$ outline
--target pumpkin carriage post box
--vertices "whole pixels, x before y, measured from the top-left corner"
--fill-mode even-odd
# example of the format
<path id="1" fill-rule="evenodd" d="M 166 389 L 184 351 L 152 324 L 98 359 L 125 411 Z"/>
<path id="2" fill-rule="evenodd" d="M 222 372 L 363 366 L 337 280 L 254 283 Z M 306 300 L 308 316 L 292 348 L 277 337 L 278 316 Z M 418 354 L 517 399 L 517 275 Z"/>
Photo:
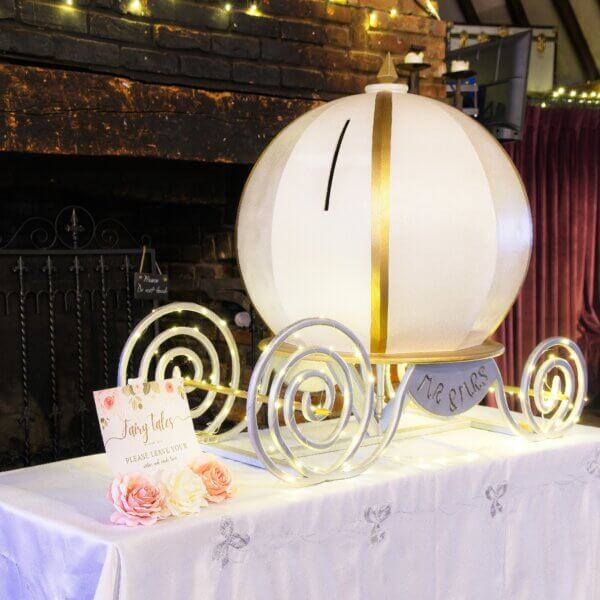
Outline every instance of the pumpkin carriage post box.
<path id="1" fill-rule="evenodd" d="M 527 271 L 532 245 L 532 221 L 526 194 L 517 170 L 500 144 L 478 122 L 443 102 L 407 93 L 388 55 L 376 83 L 367 86 L 364 93 L 334 100 L 310 111 L 290 124 L 269 144 L 254 167 L 243 192 L 237 222 L 237 242 L 240 267 L 250 298 L 267 325 L 279 334 L 264 342 L 246 394 L 238 389 L 239 367 L 232 384 L 221 390 L 229 404 L 238 396 L 247 397 L 245 426 L 256 458 L 282 480 L 302 484 L 355 475 L 369 466 L 393 438 L 408 399 L 431 415 L 450 417 L 466 412 L 493 391 L 499 408 L 513 430 L 533 440 L 560 435 L 577 420 L 585 403 L 586 366 L 579 348 L 567 338 L 552 338 L 541 343 L 527 360 L 519 389 L 505 386 L 494 360 L 505 348 L 490 338 L 515 300 Z M 517 417 L 509 411 L 506 393 L 517 391 L 524 415 Z M 188 384 L 213 395 L 220 393 L 216 382 L 203 382 L 195 375 Z M 267 403 L 268 429 L 259 430 L 256 414 Z M 204 441 L 224 442 L 218 427 L 208 427 Z M 220 426 L 224 420 L 220 411 L 215 421 Z"/>

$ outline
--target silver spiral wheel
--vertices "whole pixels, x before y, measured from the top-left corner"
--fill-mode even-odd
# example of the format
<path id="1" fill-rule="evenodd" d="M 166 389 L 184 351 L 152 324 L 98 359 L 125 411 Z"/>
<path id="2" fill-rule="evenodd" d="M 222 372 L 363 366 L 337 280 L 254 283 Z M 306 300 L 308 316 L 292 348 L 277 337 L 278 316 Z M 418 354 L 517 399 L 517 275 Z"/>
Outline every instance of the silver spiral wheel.
<path id="1" fill-rule="evenodd" d="M 175 362 L 184 359 L 186 363 L 186 370 L 191 369 L 185 376 L 198 381 L 205 380 L 214 386 L 222 385 L 222 370 L 219 355 L 213 343 L 202 330 L 204 325 L 214 326 L 218 334 L 224 339 L 229 357 L 231 375 L 226 379 L 226 388 L 238 389 L 240 374 L 240 364 L 237 346 L 230 330 L 225 321 L 212 311 L 195 303 L 175 302 L 156 309 L 138 323 L 132 331 L 123 348 L 119 362 L 118 385 L 122 386 L 126 385 L 131 361 L 134 350 L 146 333 L 157 325 L 161 319 L 169 318 L 169 327 L 157 334 L 147 345 L 143 351 L 139 364 L 137 376 L 141 381 L 158 380 L 183 376 L 181 369 Z M 219 431 L 234 405 L 235 395 L 227 395 L 211 421 L 197 431 L 205 438 L 201 441 L 222 440 L 241 432 L 247 426 L 244 420 L 226 432 Z M 191 414 L 194 419 L 198 419 L 212 408 L 218 393 L 214 390 L 203 392 L 196 391 L 195 387 L 187 386 L 186 393 L 203 394 L 200 401 L 191 409 Z M 180 319 L 185 318 L 186 325 L 172 325 L 173 318 Z M 196 319 L 198 325 L 189 325 Z"/>
<path id="2" fill-rule="evenodd" d="M 368 355 L 358 338 L 344 325 L 329 319 L 317 318 L 303 320 L 289 326 L 274 337 L 265 349 L 255 367 L 249 385 L 247 406 L 248 432 L 256 454 L 269 471 L 286 482 L 301 485 L 354 476 L 365 470 L 379 455 L 392 438 L 396 430 L 406 395 L 401 385 L 385 428 L 369 443 L 365 443 L 374 418 L 374 380 Z M 316 326 L 335 328 L 352 341 L 357 362 L 351 366 L 334 350 L 321 346 L 299 347 L 282 361 L 280 357 L 282 347 L 289 346 L 287 340 L 299 338 L 302 330 Z M 255 407 L 260 403 L 267 403 L 268 431 L 259 431 Z M 312 392 L 301 389 L 307 380 L 318 382 L 320 406 L 315 407 Z M 336 398 L 341 399 L 338 418 L 326 420 L 333 410 Z M 300 413 L 306 423 L 299 423 L 297 418 Z"/>
<path id="3" fill-rule="evenodd" d="M 515 432 L 531 440 L 538 440 L 561 436 L 579 420 L 586 401 L 587 385 L 587 368 L 582 352 L 574 341 L 561 337 L 553 337 L 542 342 L 532 352 L 525 365 L 520 386 L 519 399 L 524 421 L 518 421 L 510 411 L 500 374 L 496 366 L 497 385 L 494 389 L 498 406 Z"/>

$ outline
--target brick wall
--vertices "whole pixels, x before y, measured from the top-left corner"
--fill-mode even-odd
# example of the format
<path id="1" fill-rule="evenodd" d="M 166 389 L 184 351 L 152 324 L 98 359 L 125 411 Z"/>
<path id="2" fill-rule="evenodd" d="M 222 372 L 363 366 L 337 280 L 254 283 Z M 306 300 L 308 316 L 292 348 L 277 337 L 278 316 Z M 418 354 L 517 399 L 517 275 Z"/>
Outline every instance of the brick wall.
<path id="1" fill-rule="evenodd" d="M 377 71 L 386 52 L 390 51 L 399 62 L 413 46 L 422 47 L 432 67 L 423 73 L 422 94 L 440 97 L 445 93 L 439 79 L 444 70 L 446 24 L 424 16 L 413 0 L 350 0 L 345 4 L 323 0 L 262 0 L 258 14 L 247 14 L 245 1 L 231 0 L 231 10 L 225 10 L 225 2 L 177 0 L 66 0 L 55 2 L 32 0 L 0 0 L 0 51 L 4 56 L 32 62 L 66 65 L 93 71 L 116 73 L 137 79 L 190 85 L 208 88 L 248 91 L 294 97 L 315 97 L 327 99 L 338 95 L 360 92 Z M 397 9 L 395 17 L 389 12 Z"/>

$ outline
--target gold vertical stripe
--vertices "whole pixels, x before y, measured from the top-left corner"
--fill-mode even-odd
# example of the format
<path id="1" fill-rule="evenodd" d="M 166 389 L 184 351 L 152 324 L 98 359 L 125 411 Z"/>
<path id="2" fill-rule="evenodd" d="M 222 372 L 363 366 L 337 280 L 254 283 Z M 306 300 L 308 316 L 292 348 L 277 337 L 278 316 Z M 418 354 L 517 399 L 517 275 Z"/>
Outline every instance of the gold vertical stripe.
<path id="1" fill-rule="evenodd" d="M 371 198 L 372 207 L 371 222 L 371 337 L 370 344 L 372 353 L 385 353 L 387 344 L 387 331 L 389 284 L 389 233 L 390 211 L 390 173 L 392 106 L 392 96 L 390 92 L 378 92 L 376 96 L 372 137 Z"/>

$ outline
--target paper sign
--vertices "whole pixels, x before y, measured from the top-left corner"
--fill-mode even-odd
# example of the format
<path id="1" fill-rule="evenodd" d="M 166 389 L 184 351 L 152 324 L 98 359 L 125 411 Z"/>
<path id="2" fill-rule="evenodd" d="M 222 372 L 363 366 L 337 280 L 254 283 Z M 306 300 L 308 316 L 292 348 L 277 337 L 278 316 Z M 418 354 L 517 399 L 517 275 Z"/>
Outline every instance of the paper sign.
<path id="1" fill-rule="evenodd" d="M 182 379 L 170 379 L 158 382 L 136 383 L 130 385 L 94 392 L 94 398 L 104 444 L 109 464 L 115 475 L 131 472 L 152 472 L 167 468 L 188 464 L 198 450 L 196 437 Z"/>

